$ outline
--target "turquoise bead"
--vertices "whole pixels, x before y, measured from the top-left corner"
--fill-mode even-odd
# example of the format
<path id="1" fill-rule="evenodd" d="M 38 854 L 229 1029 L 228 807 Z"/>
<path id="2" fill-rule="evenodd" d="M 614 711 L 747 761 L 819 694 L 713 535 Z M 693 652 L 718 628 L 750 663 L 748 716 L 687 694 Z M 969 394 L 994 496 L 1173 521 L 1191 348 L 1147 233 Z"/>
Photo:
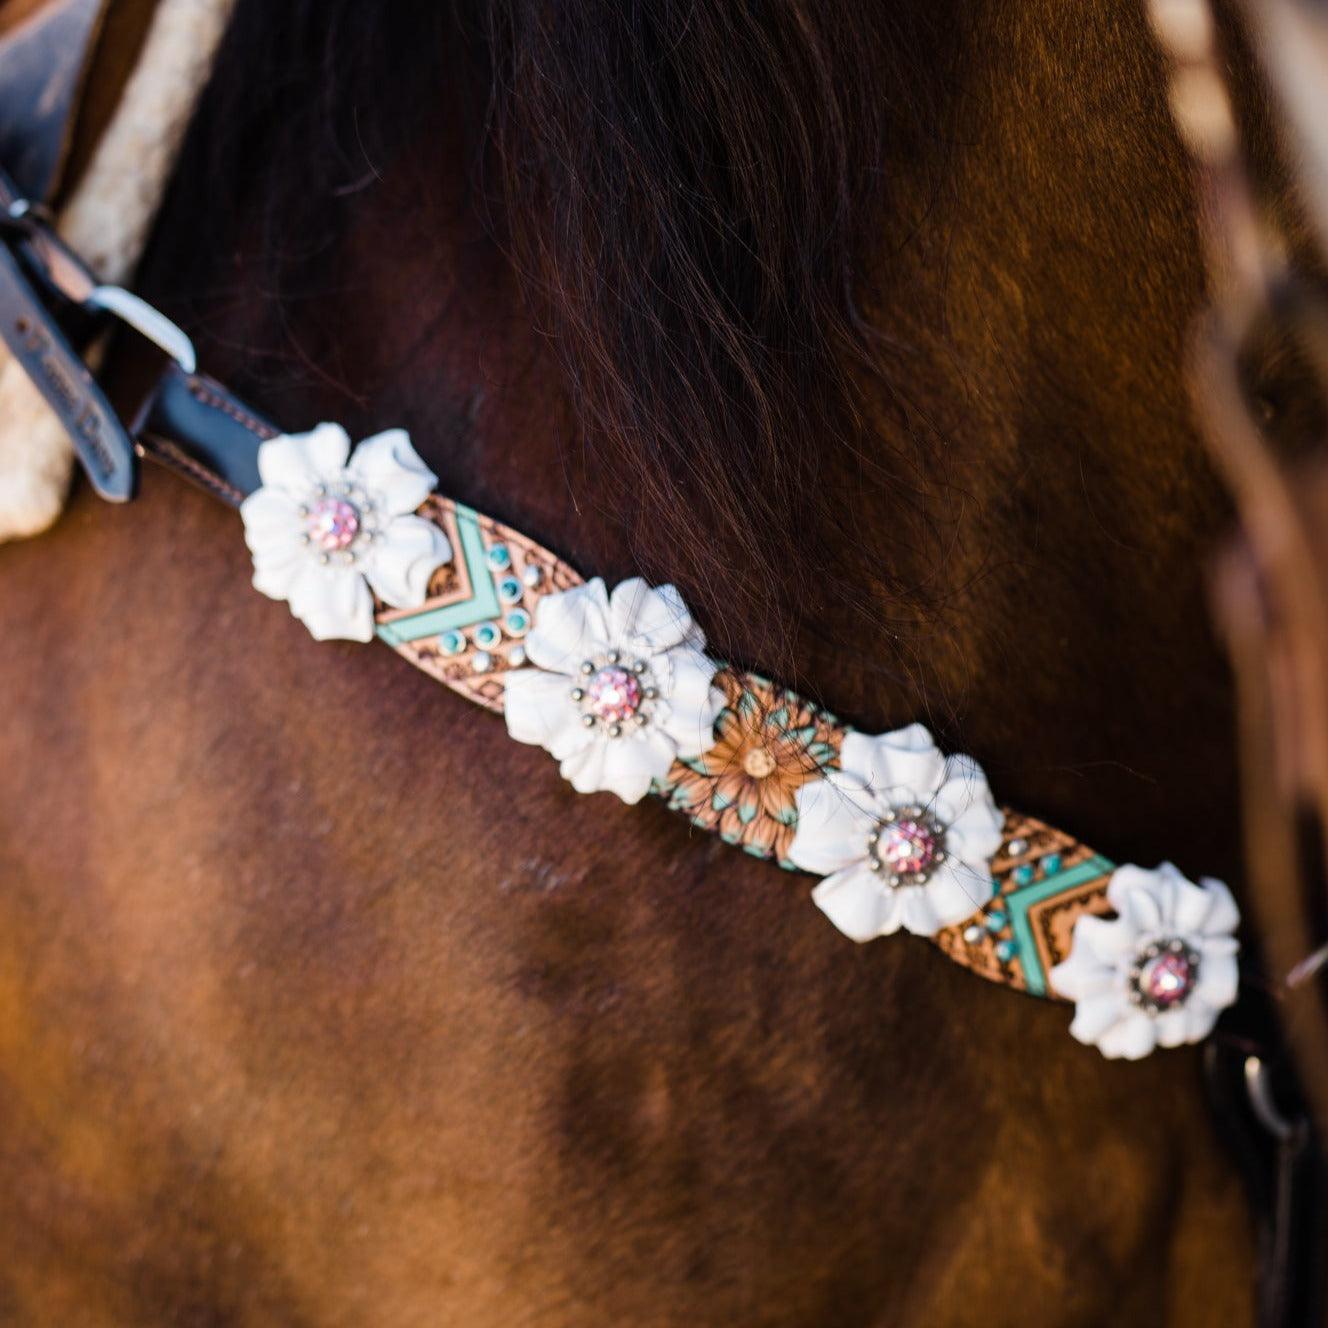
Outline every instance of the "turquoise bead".
<path id="1" fill-rule="evenodd" d="M 1007 963 L 1017 954 L 1017 947 L 1013 941 L 1009 940 L 1002 940 L 996 944 L 995 951 L 998 959 L 1003 963 Z"/>
<path id="2" fill-rule="evenodd" d="M 453 655 L 461 653 L 464 649 L 466 644 L 465 637 L 458 631 L 450 630 L 441 634 L 439 638 L 439 648 L 446 654 Z"/>
<path id="3" fill-rule="evenodd" d="M 1034 865 L 1025 863 L 1019 866 L 1013 871 L 1013 878 L 1018 885 L 1026 885 L 1034 881 L 1035 871 Z"/>
<path id="4" fill-rule="evenodd" d="M 501 571 L 507 569 L 511 564 L 511 554 L 506 544 L 498 544 L 491 547 L 487 553 L 487 559 L 489 566 L 495 570 Z"/>
<path id="5" fill-rule="evenodd" d="M 474 639 L 476 644 L 487 649 L 497 644 L 501 639 L 501 631 L 497 624 L 490 622 L 479 624 L 474 630 Z"/>
<path id="6" fill-rule="evenodd" d="M 1001 910 L 997 909 L 989 912 L 985 919 L 985 925 L 988 930 L 993 933 L 998 932 L 1004 928 L 1007 922 L 1007 915 Z"/>
<path id="7" fill-rule="evenodd" d="M 520 582 L 514 577 L 505 577 L 499 584 L 498 591 L 500 599 L 507 603 L 517 603 L 522 597 L 522 588 Z"/>
<path id="8" fill-rule="evenodd" d="M 513 635 L 520 636 L 529 630 L 530 624 L 530 615 L 523 609 L 514 609 L 507 615 L 506 626 Z"/>
<path id="9" fill-rule="evenodd" d="M 1062 863 L 1062 856 L 1058 853 L 1053 853 L 1044 857 L 1041 862 L 1042 869 L 1045 875 L 1052 876 L 1056 874 L 1060 871 Z"/>

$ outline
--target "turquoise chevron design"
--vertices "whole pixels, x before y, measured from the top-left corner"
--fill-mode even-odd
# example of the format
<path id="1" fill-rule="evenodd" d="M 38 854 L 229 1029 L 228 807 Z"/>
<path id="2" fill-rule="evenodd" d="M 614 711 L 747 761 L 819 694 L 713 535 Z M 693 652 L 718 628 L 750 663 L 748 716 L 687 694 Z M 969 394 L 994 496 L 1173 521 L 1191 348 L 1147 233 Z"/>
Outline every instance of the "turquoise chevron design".
<path id="1" fill-rule="evenodd" d="M 495 617 L 501 612 L 500 599 L 488 564 L 484 542 L 477 515 L 472 509 L 456 503 L 455 510 L 458 537 L 453 557 L 464 563 L 472 590 L 470 598 L 431 609 L 426 607 L 416 614 L 377 625 L 377 636 L 393 647 L 450 630 L 466 628 Z"/>
<path id="2" fill-rule="evenodd" d="M 1049 874 L 1031 884 L 1019 886 L 999 897 L 999 905 L 1009 916 L 1013 940 L 1022 963 L 1027 992 L 1042 997 L 1047 994 L 1047 979 L 1041 963 L 1033 929 L 1033 913 L 1044 903 L 1109 873 L 1114 865 L 1104 857 L 1096 855 L 1065 870 Z"/>

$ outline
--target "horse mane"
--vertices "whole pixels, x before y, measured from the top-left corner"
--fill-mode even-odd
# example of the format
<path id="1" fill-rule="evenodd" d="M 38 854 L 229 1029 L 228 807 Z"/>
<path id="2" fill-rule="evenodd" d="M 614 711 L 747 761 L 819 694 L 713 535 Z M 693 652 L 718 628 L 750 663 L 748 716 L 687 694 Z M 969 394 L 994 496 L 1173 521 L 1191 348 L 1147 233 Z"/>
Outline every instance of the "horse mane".
<path id="1" fill-rule="evenodd" d="M 878 253 L 887 120 L 922 125 L 927 112 L 905 93 L 915 40 L 892 7 L 792 0 L 776 5 L 585 0 L 455 0 L 451 6 L 364 5 L 356 0 L 240 0 L 206 112 L 231 128 L 208 136 L 212 179 L 243 182 L 240 192 L 210 207 L 211 245 L 234 244 L 229 217 L 240 208 L 266 217 L 261 245 L 270 292 L 298 290 L 301 266 L 332 242 L 359 182 L 448 115 L 465 118 L 474 201 L 512 261 L 534 319 L 560 358 L 579 431 L 568 472 L 597 478 L 582 488 L 625 521 L 644 570 L 679 580 L 701 599 L 721 591 L 727 617 L 773 626 L 792 615 L 813 586 L 850 579 L 822 575 L 833 559 L 819 543 L 836 525 L 822 470 L 830 450 L 860 445 L 863 379 L 879 374 L 887 341 L 864 320 L 855 292 L 868 244 Z"/>

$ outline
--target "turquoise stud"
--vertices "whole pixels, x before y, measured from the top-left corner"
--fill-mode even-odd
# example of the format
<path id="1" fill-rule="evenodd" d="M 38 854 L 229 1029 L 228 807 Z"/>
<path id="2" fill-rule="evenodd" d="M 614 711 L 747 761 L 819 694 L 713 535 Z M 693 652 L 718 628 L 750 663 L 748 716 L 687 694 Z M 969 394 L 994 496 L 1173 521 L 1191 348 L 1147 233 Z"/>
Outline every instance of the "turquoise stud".
<path id="1" fill-rule="evenodd" d="M 1041 861 L 1041 865 L 1044 875 L 1049 876 L 1054 876 L 1060 871 L 1062 864 L 1062 856 L 1058 853 L 1053 853 L 1045 856 Z"/>
<path id="2" fill-rule="evenodd" d="M 439 635 L 439 650 L 448 655 L 455 655 L 460 653 L 465 649 L 466 641 L 462 633 L 455 630 L 449 630 Z"/>
<path id="3" fill-rule="evenodd" d="M 496 544 L 487 551 L 487 561 L 490 568 L 496 571 L 505 571 L 511 564 L 511 556 L 507 544 Z"/>
<path id="4" fill-rule="evenodd" d="M 529 629 L 531 621 L 528 613 L 522 609 L 513 609 L 507 616 L 505 620 L 506 627 L 511 634 L 517 636 L 524 635 Z"/>
<path id="5" fill-rule="evenodd" d="M 519 601 L 522 595 L 521 583 L 515 577 L 509 576 L 502 579 L 498 586 L 498 592 L 500 599 L 506 603 L 513 604 Z"/>
<path id="6" fill-rule="evenodd" d="M 474 628 L 474 639 L 476 644 L 484 649 L 488 649 L 498 644 L 501 639 L 501 630 L 495 622 L 484 622 Z"/>
<path id="7" fill-rule="evenodd" d="M 1030 884 L 1034 880 L 1035 874 L 1035 867 L 1031 864 L 1025 863 L 1015 868 L 1012 874 L 1014 881 L 1021 886 Z"/>
<path id="8" fill-rule="evenodd" d="M 1011 940 L 1006 939 L 997 943 L 995 947 L 996 956 L 1001 963 L 1009 963 L 1017 953 L 1017 945 Z"/>

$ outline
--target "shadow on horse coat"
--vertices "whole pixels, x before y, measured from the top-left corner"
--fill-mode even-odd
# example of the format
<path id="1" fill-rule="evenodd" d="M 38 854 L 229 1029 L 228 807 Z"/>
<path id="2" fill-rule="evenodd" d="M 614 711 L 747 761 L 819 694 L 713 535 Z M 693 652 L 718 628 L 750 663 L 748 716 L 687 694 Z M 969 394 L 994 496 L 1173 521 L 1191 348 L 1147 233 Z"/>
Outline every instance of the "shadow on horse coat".
<path id="1" fill-rule="evenodd" d="M 899 1326 L 1246 1322 L 1254 1274 L 1244 1201 L 1208 1126 L 1193 1050 L 1113 1065 L 1068 1038 L 1068 1010 L 990 989 L 909 936 L 855 948 L 807 904 L 808 881 L 736 855 L 665 811 L 570 793 L 547 758 L 381 650 L 316 644 L 278 607 L 254 594 L 236 517 L 155 471 L 133 507 L 108 509 L 83 491 L 50 537 L 0 551 L 0 681 L 11 715 L 0 750 L 1 1311 L 13 1323 Z M 778 673 L 871 731 L 917 718 L 984 762 L 1002 798 L 1066 826 L 1115 858 L 1237 874 L 1230 686 L 1203 613 L 1202 560 L 1226 512 L 1189 420 L 1181 356 L 1202 283 L 1186 169 L 1166 113 L 1160 62 L 1135 6 L 1039 3 L 623 6 L 614 0 L 426 7 L 242 0 L 141 284 L 195 333 L 205 362 L 292 429 L 337 417 L 355 434 L 403 423 L 449 493 L 526 531 L 586 571 L 676 580 L 722 654 Z"/>

